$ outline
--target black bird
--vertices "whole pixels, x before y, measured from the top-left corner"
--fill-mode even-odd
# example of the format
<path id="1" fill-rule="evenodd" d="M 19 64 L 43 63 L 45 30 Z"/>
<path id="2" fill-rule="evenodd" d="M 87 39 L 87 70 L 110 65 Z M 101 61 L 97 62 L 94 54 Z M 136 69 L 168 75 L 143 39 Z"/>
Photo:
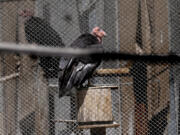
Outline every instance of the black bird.
<path id="1" fill-rule="evenodd" d="M 159 112 L 153 116 L 152 117 L 150 121 L 148 123 L 149 131 L 148 135 L 163 135 L 167 126 L 168 122 L 167 116 L 168 116 L 170 106 L 168 101 L 168 105 L 163 109 Z"/>
<path id="2" fill-rule="evenodd" d="M 51 27 L 49 23 L 42 19 L 34 16 L 33 12 L 27 9 L 26 9 L 22 11 L 18 14 L 24 18 L 25 36 L 28 43 L 34 43 L 38 45 L 54 47 L 63 47 L 65 46 L 59 34 Z M 59 62 L 60 58 L 58 57 L 50 57 L 40 56 L 40 65 L 42 68 L 45 74 L 46 79 L 47 78 L 51 78 L 59 76 L 58 75 Z M 31 58 L 36 59 L 37 59 L 37 57 L 33 55 L 31 55 Z"/>
<path id="3" fill-rule="evenodd" d="M 95 59 L 89 56 L 85 56 L 87 57 L 79 58 L 65 58 L 65 57 L 60 60 L 59 69 L 60 69 L 59 76 L 59 96 L 61 97 L 65 95 L 69 95 L 72 91 L 71 90 L 75 87 L 80 87 L 85 81 L 91 77 L 95 69 L 100 65 L 101 61 L 100 59 Z M 100 45 L 102 41 L 102 39 L 106 34 L 103 30 L 98 27 L 95 27 L 92 32 L 93 33 L 87 33 L 83 34 L 76 39 L 71 45 L 72 48 L 96 48 L 102 50 L 102 45 Z"/>

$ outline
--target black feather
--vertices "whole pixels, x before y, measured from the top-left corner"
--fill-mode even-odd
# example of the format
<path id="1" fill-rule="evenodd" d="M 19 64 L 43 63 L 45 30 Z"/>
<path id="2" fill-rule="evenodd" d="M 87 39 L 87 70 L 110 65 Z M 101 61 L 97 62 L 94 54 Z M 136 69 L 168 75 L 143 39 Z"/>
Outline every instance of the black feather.
<path id="1" fill-rule="evenodd" d="M 42 19 L 41 18 L 32 16 L 26 21 L 24 25 L 25 25 L 25 34 L 26 38 L 29 43 L 35 43 L 39 45 L 55 47 L 62 47 L 66 46 L 64 45 L 60 36 L 50 25 L 49 23 Z M 57 77 L 58 75 L 58 67 L 60 58 L 58 57 L 46 57 L 42 56 L 44 57 L 40 57 L 40 65 L 45 73 L 45 77 L 48 78 Z M 35 56 L 31 55 L 32 58 L 36 58 Z"/>
<path id="2" fill-rule="evenodd" d="M 148 124 L 149 130 L 149 134 L 147 135 L 163 135 L 165 131 L 166 127 L 168 123 L 167 117 L 169 110 L 170 107 L 169 104 L 167 106 L 151 118 L 151 119 Z"/>
<path id="3" fill-rule="evenodd" d="M 59 78 L 59 96 L 61 97 L 65 95 L 71 91 L 73 87 L 80 87 L 85 81 L 91 77 L 95 69 L 100 65 L 101 61 L 102 60 L 92 58 L 91 56 L 85 56 L 87 57 L 77 58 L 64 58 L 64 60 L 60 60 L 60 66 L 59 64 L 60 69 Z M 95 48 L 102 49 L 102 47 L 103 46 L 99 45 L 99 42 L 97 38 L 91 34 L 87 33 L 88 34 L 84 34 L 77 38 L 71 45 L 71 47 L 76 48 Z"/>

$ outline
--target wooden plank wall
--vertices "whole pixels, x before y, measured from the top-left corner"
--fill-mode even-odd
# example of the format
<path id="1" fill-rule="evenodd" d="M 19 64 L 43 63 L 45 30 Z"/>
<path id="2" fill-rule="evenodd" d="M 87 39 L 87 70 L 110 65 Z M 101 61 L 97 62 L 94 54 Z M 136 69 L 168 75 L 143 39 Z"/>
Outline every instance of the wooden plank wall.
<path id="1" fill-rule="evenodd" d="M 48 132 L 47 124 L 48 108 L 44 108 L 47 104 L 47 86 L 45 81 L 42 77 L 42 71 L 40 70 L 40 83 L 42 84 L 37 93 L 36 80 L 32 74 L 34 73 L 35 67 L 32 71 L 32 67 L 37 63 L 32 61 L 25 55 L 22 59 L 22 75 L 20 78 L 19 86 L 21 86 L 21 93 L 18 94 L 19 99 L 19 103 L 22 107 L 18 114 L 19 121 L 23 120 L 25 117 L 34 112 L 36 120 L 35 121 L 35 128 L 38 134 L 39 135 L 43 134 Z M 142 16 L 143 14 L 142 23 L 143 43 L 145 47 L 145 52 L 148 53 L 154 52 L 157 53 L 167 53 L 169 49 L 168 26 L 168 11 L 167 7 L 168 1 L 166 0 L 162 0 L 154 1 L 154 3 L 150 0 L 143 0 L 142 3 Z M 121 51 L 130 52 L 135 52 L 136 35 L 138 7 L 138 0 L 119 0 L 119 26 L 120 48 Z M 168 70 L 156 78 L 156 80 L 160 80 L 160 86 L 156 81 L 148 83 L 148 105 L 149 119 L 166 105 L 169 100 L 169 72 Z M 4 83 L 4 102 L 4 109 L 5 107 L 4 113 L 3 120 L 5 124 L 4 130 L 6 134 L 13 133 L 16 126 L 16 119 L 17 111 L 15 107 L 16 99 L 15 95 L 16 79 Z M 16 38 L 16 15 L 18 10 L 17 5 L 18 6 L 17 2 L 4 2 L 2 8 L 3 6 L 3 12 L 5 15 L 2 19 L 2 23 L 3 27 L 2 32 L 2 41 L 8 41 L 15 42 Z M 134 102 L 130 102 L 134 100 L 133 91 L 133 87 L 129 85 L 122 85 L 122 95 L 123 99 L 122 105 L 122 109 L 124 117 L 122 123 L 123 130 L 123 134 L 126 134 L 130 132 L 130 124 L 129 119 L 132 115 L 134 110 Z M 11 64 L 13 66 L 5 65 L 5 74 L 9 74 L 15 71 L 16 62 L 13 57 L 5 57 L 6 62 Z M 162 65 L 152 65 L 148 66 L 148 77 L 151 77 L 153 72 L 157 73 L 168 65 Z M 19 2 L 19 7 L 27 7 L 34 8 L 34 3 L 30 0 Z M 20 42 L 24 43 L 26 42 L 24 37 L 23 28 L 21 19 L 19 25 L 20 26 L 19 30 L 20 32 L 19 34 Z M 152 34 L 148 29 L 150 19 L 154 20 L 153 21 L 153 26 L 155 31 Z M 121 79 L 123 83 L 132 82 L 132 77 L 127 77 Z M 150 18 L 146 17 L 149 12 L 154 18 Z M 149 7 L 153 5 L 153 10 L 150 12 Z M 152 89 L 152 85 L 156 86 Z M 159 98 L 152 98 L 154 97 L 158 97 L 160 94 Z M 12 97 L 7 101 L 8 97 Z M 41 102 L 38 102 L 40 97 Z M 150 43 L 148 42 L 150 39 Z M 159 103 L 158 105 L 155 103 Z"/>
<path id="2" fill-rule="evenodd" d="M 122 133 L 126 135 L 127 134 L 133 134 L 134 122 L 134 102 L 135 102 L 133 90 L 132 81 L 133 81 L 131 77 L 122 77 L 121 80 L 122 85 L 121 86 L 121 94 L 122 92 L 121 96 L 122 100 L 121 98 L 121 107 L 122 105 L 121 109 L 122 113 L 121 111 L 122 118 L 121 123 L 122 129 Z"/>
<path id="3" fill-rule="evenodd" d="M 16 85 L 16 81 L 17 80 L 14 79 L 4 82 L 3 87 L 3 98 L 4 102 L 3 107 L 3 122 L 4 126 L 2 130 L 4 131 L 4 134 L 14 134 L 16 133 L 17 117 L 17 104 L 16 106 L 17 101 L 16 92 L 17 92 Z M 2 41 L 4 41 L 15 42 L 16 40 L 16 13 L 17 9 L 15 5 L 16 2 L 9 4 L 5 2 L 0 4 L 2 4 L 2 11 L 3 13 L 1 22 L 2 24 Z M 9 54 L 11 55 L 5 55 L 4 60 L 4 75 L 8 75 L 14 72 L 15 71 L 16 63 L 15 59 L 14 59 L 13 55 Z M 10 9 L 15 9 L 13 10 L 8 10 Z"/>
<path id="4" fill-rule="evenodd" d="M 3 108 L 4 112 L 1 114 L 0 119 L 3 119 L 3 128 L 1 125 L 1 135 L 10 134 L 16 134 L 17 128 L 19 128 L 21 133 L 25 134 L 34 132 L 38 135 L 44 135 L 48 134 L 48 93 L 47 82 L 43 77 L 43 73 L 42 69 L 39 69 L 39 77 L 37 74 L 37 61 L 32 61 L 29 57 L 25 55 L 21 57 L 21 66 L 20 70 L 21 74 L 18 80 L 18 89 L 16 89 L 16 79 L 10 80 L 4 83 L 3 88 L 3 96 L 4 103 Z M 1 32 L 2 41 L 12 42 L 16 42 L 17 36 L 20 43 L 26 43 L 24 32 L 23 20 L 19 17 L 17 21 L 17 14 L 20 10 L 25 8 L 34 9 L 34 0 L 25 0 L 23 1 L 17 1 L 5 2 L 1 3 L 2 9 L 3 14 L 1 19 L 2 25 L 2 34 Z M 5 56 L 4 72 L 5 76 L 15 72 L 16 62 L 14 55 Z M 18 36 L 16 27 L 18 23 Z"/>
<path id="5" fill-rule="evenodd" d="M 119 0 L 119 17 L 118 15 L 119 31 L 120 47 L 120 51 L 125 52 L 134 52 L 135 48 L 134 44 L 136 43 L 136 35 L 137 19 L 138 11 L 137 13 L 138 7 L 138 0 Z"/>
<path id="6" fill-rule="evenodd" d="M 168 10 L 168 0 L 161 0 L 157 1 L 149 0 L 142 0 L 141 3 L 141 20 L 143 51 L 148 54 L 152 53 L 152 52 L 160 54 L 166 54 L 169 50 L 169 45 Z M 119 0 L 119 23 L 120 51 L 124 52 L 135 53 L 136 34 L 137 26 L 138 4 L 138 0 L 133 1 L 131 0 Z M 169 100 L 169 70 L 166 71 L 157 77 L 156 77 L 154 82 L 150 81 L 148 83 L 148 119 L 150 120 L 153 114 L 156 114 L 162 109 L 166 106 Z M 133 120 L 134 115 L 133 113 L 134 109 L 134 101 L 133 88 L 130 84 L 129 86 L 123 84 L 121 90 L 122 94 L 122 113 L 123 115 L 122 120 L 122 124 L 123 134 L 131 134 L 131 129 L 133 125 L 129 122 L 128 118 L 132 117 Z M 159 63 L 160 64 L 150 65 L 148 67 L 148 73 L 147 78 L 151 78 L 153 74 L 157 73 L 167 67 L 167 64 L 163 64 Z M 132 82 L 132 77 L 127 77 L 125 78 L 121 78 L 121 82 Z M 160 81 L 159 83 L 156 81 Z"/>
<path id="7" fill-rule="evenodd" d="M 26 127 L 22 126 L 23 131 L 21 132 L 27 132 L 25 131 L 27 128 L 31 128 L 33 127 L 35 129 L 32 129 L 28 132 L 33 132 L 33 131 L 38 135 L 44 135 L 48 134 L 49 130 L 48 123 L 48 115 L 49 111 L 48 106 L 48 88 L 47 83 L 44 77 L 43 76 L 43 72 L 40 66 L 38 67 L 37 61 L 35 59 L 35 61 L 29 58 L 29 56 L 25 55 L 22 57 L 21 64 L 21 74 L 20 78 L 19 87 L 21 88 L 21 92 L 19 93 L 19 97 L 20 105 L 22 106 L 19 115 L 20 127 L 21 125 L 26 125 Z M 28 9 L 34 10 L 35 6 L 35 2 L 31 0 L 29 0 L 25 1 L 19 2 L 19 11 L 25 8 L 30 8 Z M 26 43 L 24 30 L 23 19 L 19 17 L 19 39 L 21 43 Z M 34 114 L 33 117 L 30 115 Z M 32 125 L 32 127 L 29 126 Z"/>
<path id="8" fill-rule="evenodd" d="M 152 31 L 151 38 L 151 46 L 153 46 L 151 52 L 158 54 L 167 54 L 169 50 L 169 36 L 168 13 L 168 0 L 164 0 L 154 1 L 154 3 L 149 3 L 152 1 L 150 0 L 148 4 L 150 5 L 148 6 L 153 6 L 153 10 L 148 12 L 153 15 L 151 19 L 154 20 L 153 24 L 152 24 L 154 31 Z M 149 100 L 148 98 L 149 104 L 149 116 L 150 116 L 154 113 L 160 111 L 164 107 L 166 106 L 168 101 L 169 101 L 169 70 L 166 70 L 166 71 L 154 79 L 157 80 L 154 82 L 150 82 L 149 87 L 148 85 L 148 90 Z M 166 68 L 168 65 L 164 63 L 160 63 L 152 65 L 151 64 L 148 68 L 149 72 L 148 71 L 148 75 L 149 79 L 153 74 L 156 74 Z M 153 99 L 153 96 L 157 97 L 159 87 L 160 89 L 160 99 Z M 154 108 L 153 107 L 155 103 L 157 107 L 157 102 L 161 103 L 159 105 L 156 109 Z M 155 87 L 155 89 L 152 88 L 152 85 L 156 86 Z M 157 84 L 157 81 L 161 81 L 160 82 L 160 84 Z M 161 101 L 156 101 L 156 100 L 160 100 Z"/>

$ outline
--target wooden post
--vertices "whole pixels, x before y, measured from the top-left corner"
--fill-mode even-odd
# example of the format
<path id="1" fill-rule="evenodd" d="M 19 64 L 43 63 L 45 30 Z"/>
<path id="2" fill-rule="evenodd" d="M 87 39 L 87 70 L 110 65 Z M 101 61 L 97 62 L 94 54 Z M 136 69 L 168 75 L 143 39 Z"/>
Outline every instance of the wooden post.
<path id="1" fill-rule="evenodd" d="M 89 88 L 84 90 L 80 90 L 78 93 L 78 122 L 81 123 L 93 123 L 98 122 L 96 123 L 102 122 L 106 123 L 107 122 L 113 121 L 112 112 L 111 94 L 111 92 L 110 88 L 97 87 L 95 88 L 91 87 Z"/>
<path id="2" fill-rule="evenodd" d="M 80 122 L 87 123 L 96 122 L 100 122 L 113 121 L 112 115 L 111 96 L 111 92 L 110 88 L 102 88 L 98 87 L 94 89 L 92 88 L 87 89 L 89 90 L 83 90 L 78 93 L 79 100 L 78 101 L 79 108 L 78 117 L 78 121 Z M 91 128 L 90 131 L 91 135 L 106 135 L 106 127 L 98 127 L 98 124 L 96 124 L 97 126 L 97 128 Z"/>
<path id="3" fill-rule="evenodd" d="M 133 66 L 133 83 L 135 99 L 135 135 L 147 135 L 148 133 L 148 110 L 147 91 L 147 64 L 141 61 L 135 61 L 134 65 Z M 145 53 L 150 53 L 151 37 L 151 31 L 150 22 L 149 13 L 146 0 L 143 1 L 139 0 L 138 3 L 139 6 L 138 11 L 138 22 L 136 40 L 137 44 L 142 47 L 141 49 L 140 47 L 141 52 L 135 52 L 141 54 L 147 52 Z"/>
<path id="4" fill-rule="evenodd" d="M 78 111 L 78 117 L 77 119 L 79 124 L 78 129 L 90 129 L 90 131 L 91 135 L 106 135 L 106 128 L 117 127 L 120 125 L 114 122 L 113 121 L 112 110 L 111 91 L 112 88 L 119 88 L 116 86 L 111 87 L 105 86 L 100 86 L 98 87 L 90 87 L 86 89 L 82 90 L 79 91 L 77 95 Z"/>
<path id="5" fill-rule="evenodd" d="M 13 79 L 3 82 L 2 88 L 3 90 L 3 114 L 2 112 L 3 118 L 3 130 L 2 128 L 4 134 L 17 134 L 17 128 L 16 128 L 18 116 L 17 115 L 18 108 L 17 103 L 17 86 L 16 79 Z M 16 14 L 17 9 L 17 5 L 16 7 L 17 2 L 13 1 L 14 2 L 1 2 L 1 9 L 2 13 L 1 20 L 1 24 L 2 28 L 1 33 L 1 40 L 5 42 L 15 42 L 16 40 L 16 26 L 17 20 L 16 21 L 17 12 Z M 5 76 L 10 75 L 12 72 L 13 70 L 15 73 L 16 69 L 16 61 L 13 54 L 7 54 L 9 55 L 4 55 L 2 69 L 3 74 L 1 75 Z M 11 11 L 9 9 L 13 9 L 13 12 Z"/>

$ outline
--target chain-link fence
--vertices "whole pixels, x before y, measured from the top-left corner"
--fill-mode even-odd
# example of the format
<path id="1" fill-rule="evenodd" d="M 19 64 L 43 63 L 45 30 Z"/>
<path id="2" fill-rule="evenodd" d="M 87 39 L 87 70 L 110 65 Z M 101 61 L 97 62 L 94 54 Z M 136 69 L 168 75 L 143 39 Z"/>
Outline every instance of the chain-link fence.
<path id="1" fill-rule="evenodd" d="M 170 62 L 150 62 L 134 60 L 117 60 L 102 61 L 91 77 L 82 84 L 71 94 L 63 96 L 59 96 L 59 90 L 61 82 L 59 82 L 60 62 L 60 57 L 41 56 L 15 53 L 0 53 L 0 135 L 106 135 L 178 135 L 179 129 L 179 84 L 180 79 L 179 74 L 179 61 Z M 71 47 L 75 40 L 84 33 L 91 33 L 94 27 L 98 26 L 106 32 L 107 36 L 103 38 L 102 45 L 104 50 L 110 52 L 116 51 L 123 53 L 142 55 L 144 54 L 149 55 L 155 54 L 160 55 L 167 55 L 171 53 L 179 54 L 180 28 L 180 0 L 73 0 L 0 0 L 0 47 L 5 42 L 14 43 L 20 46 L 21 43 L 32 46 L 37 46 L 62 47 Z M 64 78 L 73 72 L 70 71 L 65 74 Z M 92 43 L 95 43 L 90 41 L 86 44 Z"/>

